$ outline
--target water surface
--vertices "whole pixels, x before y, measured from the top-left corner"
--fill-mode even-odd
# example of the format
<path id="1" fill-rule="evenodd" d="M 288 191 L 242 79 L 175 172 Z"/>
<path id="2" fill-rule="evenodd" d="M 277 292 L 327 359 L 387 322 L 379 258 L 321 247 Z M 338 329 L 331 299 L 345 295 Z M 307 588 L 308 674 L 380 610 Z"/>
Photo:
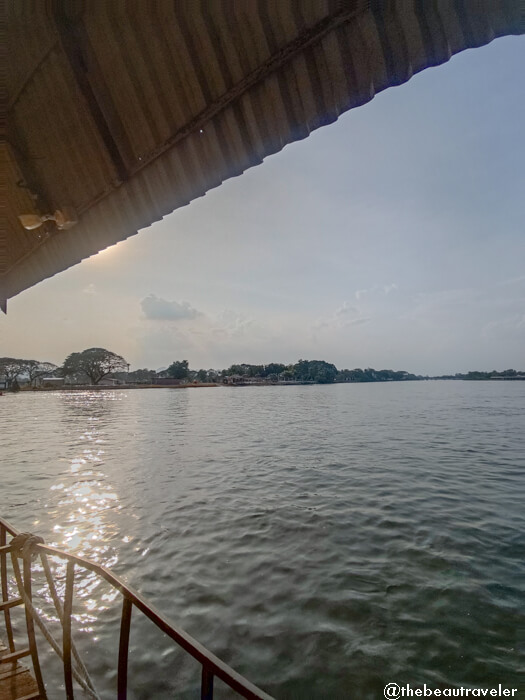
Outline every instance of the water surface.
<path id="1" fill-rule="evenodd" d="M 409 382 L 388 384 L 28 393 L 0 397 L 0 457 L 2 464 L 2 515 L 19 528 L 41 534 L 50 542 L 109 565 L 208 648 L 277 698 L 380 698 L 387 682 L 438 687 L 503 685 L 525 689 L 525 382 Z M 197 697 L 198 670 L 149 624 L 133 617 L 130 681 L 136 699 Z M 114 697 L 119 603 L 107 588 L 88 578 L 76 593 L 76 637 L 103 697 Z M 47 657 L 52 684 L 60 684 Z"/>

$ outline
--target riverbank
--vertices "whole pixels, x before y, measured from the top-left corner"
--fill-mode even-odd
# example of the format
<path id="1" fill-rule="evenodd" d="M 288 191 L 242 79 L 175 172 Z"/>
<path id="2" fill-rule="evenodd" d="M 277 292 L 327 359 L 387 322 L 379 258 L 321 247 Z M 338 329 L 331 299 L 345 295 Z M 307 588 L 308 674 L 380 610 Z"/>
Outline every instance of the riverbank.
<path id="1" fill-rule="evenodd" d="M 141 384 L 95 385 L 72 385 L 57 387 L 21 387 L 20 392 L 54 392 L 87 391 L 97 391 L 141 389 L 161 389 L 206 388 L 222 386 L 216 383 L 204 383 L 192 382 L 194 383 L 177 384 L 173 385 Z"/>

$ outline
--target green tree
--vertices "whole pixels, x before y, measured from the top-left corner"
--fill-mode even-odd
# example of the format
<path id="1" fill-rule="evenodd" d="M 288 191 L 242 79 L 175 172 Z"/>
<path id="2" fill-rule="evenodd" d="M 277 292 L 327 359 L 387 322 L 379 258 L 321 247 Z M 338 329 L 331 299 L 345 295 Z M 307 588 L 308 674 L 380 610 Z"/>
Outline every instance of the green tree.
<path id="1" fill-rule="evenodd" d="M 174 361 L 167 369 L 167 374 L 171 377 L 177 379 L 186 379 L 189 374 L 189 364 L 187 360 L 181 361 Z"/>
<path id="2" fill-rule="evenodd" d="M 0 360 L 0 375 L 5 377 L 8 387 L 14 383 L 18 384 L 18 377 L 25 372 L 25 361 L 20 359 L 7 357 L 2 357 Z"/>
<path id="3" fill-rule="evenodd" d="M 294 365 L 294 377 L 300 381 L 305 381 L 321 383 L 333 383 L 339 373 L 335 365 L 319 360 L 308 361 L 300 360 Z"/>
<path id="4" fill-rule="evenodd" d="M 55 364 L 48 362 L 42 362 L 35 360 L 26 360 L 24 363 L 24 370 L 28 377 L 30 385 L 34 386 L 37 379 L 47 376 L 52 376 L 58 368 Z"/>
<path id="5" fill-rule="evenodd" d="M 287 365 L 289 366 L 285 366 L 281 374 L 281 378 L 287 381 L 293 380 L 296 378 L 294 372 L 294 365 Z"/>
<path id="6" fill-rule="evenodd" d="M 70 354 L 66 359 L 61 369 L 61 374 L 65 377 L 79 377 L 86 376 L 93 385 L 97 385 L 101 380 L 114 372 L 123 371 L 128 368 L 128 364 L 124 358 L 112 352 L 102 348 L 91 348 L 84 351 Z"/>
<path id="7" fill-rule="evenodd" d="M 478 371 L 469 371 L 464 377 L 464 379 L 469 380 L 485 380 L 489 379 L 490 375 L 488 372 Z"/>
<path id="8" fill-rule="evenodd" d="M 155 370 L 151 370 L 144 368 L 133 371 L 127 374 L 127 381 L 134 383 L 151 383 L 152 379 L 157 376 Z"/>
<path id="9" fill-rule="evenodd" d="M 197 373 L 196 377 L 199 382 L 206 382 L 208 377 L 208 374 L 206 370 L 202 369 L 200 369 Z"/>
<path id="10" fill-rule="evenodd" d="M 225 375 L 228 376 L 237 375 L 244 376 L 245 372 L 245 365 L 236 364 L 232 364 L 226 371 L 225 369 Z"/>
<path id="11" fill-rule="evenodd" d="M 264 367 L 262 372 L 260 376 L 267 377 L 273 376 L 272 377 L 276 378 L 286 370 L 285 365 L 277 363 L 270 363 Z"/>

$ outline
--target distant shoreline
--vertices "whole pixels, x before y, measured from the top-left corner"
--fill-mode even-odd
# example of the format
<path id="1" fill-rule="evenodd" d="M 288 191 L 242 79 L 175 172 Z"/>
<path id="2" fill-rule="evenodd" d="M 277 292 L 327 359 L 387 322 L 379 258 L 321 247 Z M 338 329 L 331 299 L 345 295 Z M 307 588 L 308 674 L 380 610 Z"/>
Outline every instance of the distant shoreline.
<path id="1" fill-rule="evenodd" d="M 141 390 L 146 389 L 178 389 L 201 388 L 215 388 L 219 387 L 228 388 L 262 387 L 271 386 L 310 386 L 317 385 L 321 386 L 371 384 L 386 384 L 427 381 L 463 381 L 470 382 L 475 381 L 482 382 L 493 381 L 497 382 L 508 381 L 525 381 L 525 376 L 496 377 L 472 379 L 449 377 L 424 377 L 415 379 L 376 381 L 337 381 L 325 383 L 306 381 L 302 382 L 292 381 L 274 382 L 270 381 L 229 383 L 193 382 L 169 385 L 155 384 L 130 384 L 108 385 L 76 385 L 56 387 L 21 387 L 20 392 L 25 393 L 87 391 Z M 11 393 L 8 389 L 2 389 L 0 393 Z"/>
<path id="2" fill-rule="evenodd" d="M 79 391 L 123 388 L 128 389 L 167 388 L 201 388 L 223 386 L 281 386 L 314 384 L 377 383 L 432 380 L 503 381 L 525 380 L 525 370 L 512 369 L 485 371 L 474 370 L 463 373 L 433 375 L 419 375 L 403 370 L 365 368 L 339 369 L 333 364 L 322 360 L 299 360 L 294 364 L 271 363 L 263 365 L 235 364 L 226 369 L 191 370 L 187 360 L 173 362 L 168 368 L 159 370 L 139 369 L 131 372 L 125 359 L 103 348 L 92 348 L 79 353 L 73 353 L 68 356 L 61 368 L 51 363 L 5 357 L 0 359 L 0 390 L 60 390 Z"/>
<path id="3" fill-rule="evenodd" d="M 172 389 L 195 388 L 208 388 L 222 386 L 222 384 L 212 383 L 190 383 L 175 385 L 136 384 L 102 385 L 75 385 L 55 387 L 30 387 L 32 388 L 21 387 L 20 393 L 57 392 L 82 391 L 120 390 L 137 389 Z M 9 390 L 2 390 L 9 394 Z"/>

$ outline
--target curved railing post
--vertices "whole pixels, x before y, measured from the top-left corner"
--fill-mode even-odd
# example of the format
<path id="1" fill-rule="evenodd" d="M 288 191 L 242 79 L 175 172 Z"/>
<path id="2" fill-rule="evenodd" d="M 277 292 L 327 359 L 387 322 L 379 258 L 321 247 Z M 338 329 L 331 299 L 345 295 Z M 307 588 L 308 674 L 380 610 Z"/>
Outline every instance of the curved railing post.
<path id="1" fill-rule="evenodd" d="M 7 575 L 7 551 L 2 551 L 0 555 L 0 569 L 1 589 L 2 601 L 5 605 L 3 611 L 9 651 L 13 654 L 15 651 L 14 639 L 10 613 L 10 608 L 8 607 L 9 595 Z M 0 548 L 7 546 L 7 531 L 4 525 L 0 523 Z"/>
<path id="2" fill-rule="evenodd" d="M 213 700 L 213 690 L 214 676 L 211 670 L 207 666 L 203 665 L 202 669 L 201 680 L 201 700 Z"/>
<path id="3" fill-rule="evenodd" d="M 32 659 L 33 669 L 39 692 L 42 700 L 47 700 L 47 696 L 39 662 L 38 651 L 36 641 L 33 616 L 29 605 L 25 605 L 26 624 L 30 651 Z M 23 558 L 23 581 L 24 591 L 28 601 L 32 603 L 32 587 L 31 554 Z M 16 560 L 16 554 L 13 554 L 13 564 L 19 566 Z"/>
<path id="4" fill-rule="evenodd" d="M 129 644 L 132 607 L 132 601 L 123 593 L 123 600 L 120 633 L 118 668 L 118 691 L 117 696 L 118 700 L 126 700 L 127 696 L 127 676 L 128 664 Z"/>
<path id="5" fill-rule="evenodd" d="M 75 563 L 68 560 L 66 572 L 66 581 L 63 614 L 63 661 L 66 696 L 67 700 L 74 700 L 72 669 L 71 646 L 71 623 L 74 585 L 74 573 Z"/>
<path id="6" fill-rule="evenodd" d="M 158 629 L 169 637 L 183 650 L 200 663 L 202 668 L 201 683 L 201 700 L 212 700 L 214 677 L 218 678 L 232 690 L 248 700 L 272 700 L 271 696 L 255 686 L 222 661 L 191 636 L 167 618 L 140 594 L 109 570 L 80 556 L 68 553 L 40 542 L 31 542 L 31 553 L 57 557 L 67 561 L 66 584 L 63 613 L 57 605 L 57 614 L 63 625 L 63 659 L 67 700 L 73 700 L 73 673 L 78 682 L 92 695 L 97 697 L 88 678 L 86 685 L 82 675 L 72 668 L 72 651 L 74 654 L 71 632 L 71 623 L 74 589 L 74 578 L 75 566 L 94 573 L 124 595 L 123 602 L 119 645 L 118 700 L 125 700 L 127 691 L 127 678 L 131 614 L 134 607 L 154 624 Z M 41 694 L 41 700 L 46 700 L 45 690 L 41 678 L 32 623 L 32 613 L 26 605 L 28 632 L 34 660 L 35 673 Z M 23 587 L 18 562 L 12 548 L 8 545 L 7 550 L 11 552 L 16 576 L 20 589 L 24 588 L 30 601 L 31 585 L 31 570 L 30 555 L 24 559 L 24 572 L 25 584 Z M 0 527 L 14 537 L 21 535 L 18 531 L 0 517 Z M 46 634 L 44 625 L 43 633 L 60 656 L 60 651 L 55 641 Z M 39 617 L 35 611 L 35 618 L 39 623 Z M 44 562 L 44 573 L 48 572 Z"/>

